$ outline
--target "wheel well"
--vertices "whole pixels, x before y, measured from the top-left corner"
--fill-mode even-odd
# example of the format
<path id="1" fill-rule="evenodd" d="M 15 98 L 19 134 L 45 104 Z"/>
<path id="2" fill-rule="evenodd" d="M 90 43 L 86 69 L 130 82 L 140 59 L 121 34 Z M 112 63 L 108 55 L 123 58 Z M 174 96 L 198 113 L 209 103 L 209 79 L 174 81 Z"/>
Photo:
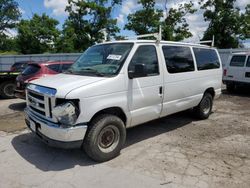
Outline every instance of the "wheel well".
<path id="1" fill-rule="evenodd" d="M 209 88 L 203 93 L 208 93 L 212 95 L 213 99 L 215 95 L 215 93 L 214 88 Z"/>
<path id="2" fill-rule="evenodd" d="M 107 108 L 102 110 L 98 112 L 91 118 L 90 122 L 98 116 L 102 114 L 109 114 L 118 116 L 124 123 L 126 125 L 127 118 L 125 114 L 121 108 L 119 107 L 110 107 L 112 108 Z"/>

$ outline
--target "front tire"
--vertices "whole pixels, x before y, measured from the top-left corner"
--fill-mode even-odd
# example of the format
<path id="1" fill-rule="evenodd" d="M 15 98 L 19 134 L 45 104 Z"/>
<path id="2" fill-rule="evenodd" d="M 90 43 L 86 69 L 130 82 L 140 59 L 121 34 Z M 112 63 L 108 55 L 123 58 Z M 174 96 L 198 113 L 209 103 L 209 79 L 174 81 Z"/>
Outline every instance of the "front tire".
<path id="1" fill-rule="evenodd" d="M 197 118 L 202 120 L 207 119 L 210 115 L 212 110 L 213 104 L 213 98 L 211 94 L 209 93 L 205 93 L 201 101 L 197 107 L 195 107 L 194 111 Z"/>
<path id="2" fill-rule="evenodd" d="M 102 162 L 107 161 L 114 158 L 119 155 L 122 148 L 125 142 L 126 138 L 126 130 L 125 126 L 123 122 L 119 117 L 115 116 L 116 115 L 103 114 L 94 119 L 91 124 L 86 136 L 85 137 L 83 145 L 85 151 L 89 157 L 98 162 Z"/>

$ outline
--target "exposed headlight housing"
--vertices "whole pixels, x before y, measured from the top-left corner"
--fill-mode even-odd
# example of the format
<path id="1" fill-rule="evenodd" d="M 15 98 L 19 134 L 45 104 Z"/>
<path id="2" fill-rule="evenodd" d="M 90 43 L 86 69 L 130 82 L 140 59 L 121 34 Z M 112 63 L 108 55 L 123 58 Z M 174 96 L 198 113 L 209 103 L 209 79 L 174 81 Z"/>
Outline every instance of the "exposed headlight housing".
<path id="1" fill-rule="evenodd" d="M 73 102 L 65 102 L 65 103 L 57 105 L 52 111 L 52 114 L 62 125 L 63 126 L 69 127 L 74 125 L 79 115 L 79 110 L 75 105 Z"/>

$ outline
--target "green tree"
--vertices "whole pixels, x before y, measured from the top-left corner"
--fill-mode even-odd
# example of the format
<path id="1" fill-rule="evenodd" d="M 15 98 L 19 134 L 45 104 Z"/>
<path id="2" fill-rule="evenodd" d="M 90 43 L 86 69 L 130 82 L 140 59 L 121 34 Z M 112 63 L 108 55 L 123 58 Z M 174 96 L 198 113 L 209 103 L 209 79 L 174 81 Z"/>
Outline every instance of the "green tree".
<path id="1" fill-rule="evenodd" d="M 228 1 L 220 0 L 209 0 L 205 2 L 202 0 L 201 3 L 202 4 L 201 8 L 205 10 L 204 15 L 204 20 L 210 23 L 203 36 L 203 40 L 207 40 L 212 39 L 213 35 L 215 36 L 215 46 L 221 48 L 235 48 L 239 47 L 239 39 L 243 39 L 249 36 L 249 28 L 250 24 L 249 19 L 249 4 L 246 9 L 246 13 L 241 13 L 239 8 L 235 7 L 235 0 L 226 0 Z"/>
<path id="2" fill-rule="evenodd" d="M 13 29 L 16 25 L 16 24 L 19 19 L 21 15 L 21 14 L 18 8 L 18 4 L 13 0 L 0 0 L 0 34 L 1 34 L 8 29 Z"/>
<path id="3" fill-rule="evenodd" d="M 155 1 L 153 0 L 141 0 L 137 2 L 142 5 L 142 9 L 135 12 L 136 13 L 129 14 L 127 18 L 128 20 L 127 24 L 125 25 L 124 29 L 132 30 L 133 31 L 138 35 L 152 33 L 157 32 L 161 23 L 159 19 L 163 18 L 163 11 L 155 8 Z"/>
<path id="4" fill-rule="evenodd" d="M 192 36 L 192 34 L 189 30 L 185 17 L 188 14 L 192 14 L 196 11 L 193 7 L 193 3 L 191 2 L 183 4 L 180 4 L 178 8 L 171 8 L 168 13 L 168 15 L 164 20 L 163 10 L 156 9 L 154 0 L 141 0 L 137 2 L 142 5 L 142 9 L 137 11 L 134 13 L 128 15 L 128 22 L 125 26 L 125 30 L 126 29 L 134 31 L 137 35 L 158 32 L 159 26 L 162 25 L 162 36 L 163 40 L 179 41 Z"/>
<path id="5" fill-rule="evenodd" d="M 19 19 L 21 15 L 20 11 L 19 11 L 17 2 L 16 2 L 13 0 L 0 0 L 0 51 L 3 52 L 16 50 L 16 41 L 8 36 L 7 35 L 8 29 L 12 29 L 16 27 L 16 24 Z"/>
<path id="6" fill-rule="evenodd" d="M 59 52 L 65 53 L 69 53 L 78 52 L 75 49 L 74 43 L 77 42 L 78 39 L 73 26 L 69 25 L 72 23 L 67 20 L 66 20 L 63 26 L 63 29 L 60 36 L 59 36 L 57 41 L 56 42 L 56 51 Z"/>
<path id="7" fill-rule="evenodd" d="M 105 29 L 108 35 L 108 38 L 115 36 L 116 33 L 119 32 L 119 28 L 116 26 L 117 20 L 111 18 L 111 11 L 113 7 L 117 4 L 121 3 L 121 0 L 115 0 L 111 1 L 105 0 L 91 0 L 87 1 L 81 0 L 73 1 L 75 0 L 68 0 L 69 5 L 66 7 L 66 11 L 70 14 L 64 26 L 63 34 L 66 35 L 62 39 L 65 41 L 73 41 L 74 51 L 83 51 L 88 47 L 96 42 L 100 42 L 104 38 L 103 34 L 101 30 Z M 62 50 L 65 51 L 65 49 Z"/>
<path id="8" fill-rule="evenodd" d="M 163 25 L 163 33 L 162 33 L 164 41 L 165 40 L 176 41 L 180 41 L 193 36 L 189 29 L 189 25 L 186 20 L 185 16 L 189 15 L 187 14 L 192 14 L 196 12 L 196 9 L 193 8 L 194 5 L 192 1 L 188 2 L 190 3 L 180 4 L 178 8 L 170 8 L 168 15 L 164 21 L 162 25 Z"/>
<path id="9" fill-rule="evenodd" d="M 16 38 L 12 38 L 7 36 L 7 35 L 4 34 L 0 34 L 0 52 L 17 52 L 18 50 L 17 45 Z"/>
<path id="10" fill-rule="evenodd" d="M 54 49 L 55 42 L 57 39 L 60 33 L 58 29 L 56 27 L 59 23 L 58 21 L 52 18 L 51 18 L 45 14 L 43 14 L 40 16 L 36 14 L 35 13 L 31 20 L 21 20 L 19 24 L 18 25 L 18 29 L 17 42 L 21 53 L 26 54 L 32 54 L 39 53 L 52 52 Z"/>
<path id="11" fill-rule="evenodd" d="M 248 4 L 245 9 L 245 14 L 243 14 L 241 15 L 242 19 L 242 22 L 245 23 L 243 29 L 242 27 L 242 32 L 244 36 L 243 38 L 250 38 L 250 4 Z"/>

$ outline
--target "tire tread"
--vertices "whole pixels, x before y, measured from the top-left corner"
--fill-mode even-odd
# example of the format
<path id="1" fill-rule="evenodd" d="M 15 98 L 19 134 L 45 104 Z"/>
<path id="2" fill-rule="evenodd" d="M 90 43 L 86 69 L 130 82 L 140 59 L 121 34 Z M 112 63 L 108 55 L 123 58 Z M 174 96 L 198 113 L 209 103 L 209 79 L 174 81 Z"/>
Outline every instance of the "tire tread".
<path id="1" fill-rule="evenodd" d="M 84 139 L 83 147 L 85 151 L 89 157 L 96 161 L 101 162 L 107 161 L 119 155 L 121 147 L 120 149 L 119 147 L 115 149 L 118 150 L 108 155 L 101 155 L 93 148 L 91 146 L 94 140 L 95 138 L 96 140 L 96 135 L 98 132 L 99 126 L 104 124 L 105 122 L 105 121 L 109 120 L 115 122 L 116 120 L 119 124 L 124 126 L 124 130 L 125 128 L 123 121 L 118 117 L 110 114 L 102 114 L 98 116 L 92 121 Z M 122 143 L 118 143 L 120 147 L 123 145 L 125 140 L 123 138 Z M 126 136 L 126 130 L 125 132 L 125 138 Z"/>

